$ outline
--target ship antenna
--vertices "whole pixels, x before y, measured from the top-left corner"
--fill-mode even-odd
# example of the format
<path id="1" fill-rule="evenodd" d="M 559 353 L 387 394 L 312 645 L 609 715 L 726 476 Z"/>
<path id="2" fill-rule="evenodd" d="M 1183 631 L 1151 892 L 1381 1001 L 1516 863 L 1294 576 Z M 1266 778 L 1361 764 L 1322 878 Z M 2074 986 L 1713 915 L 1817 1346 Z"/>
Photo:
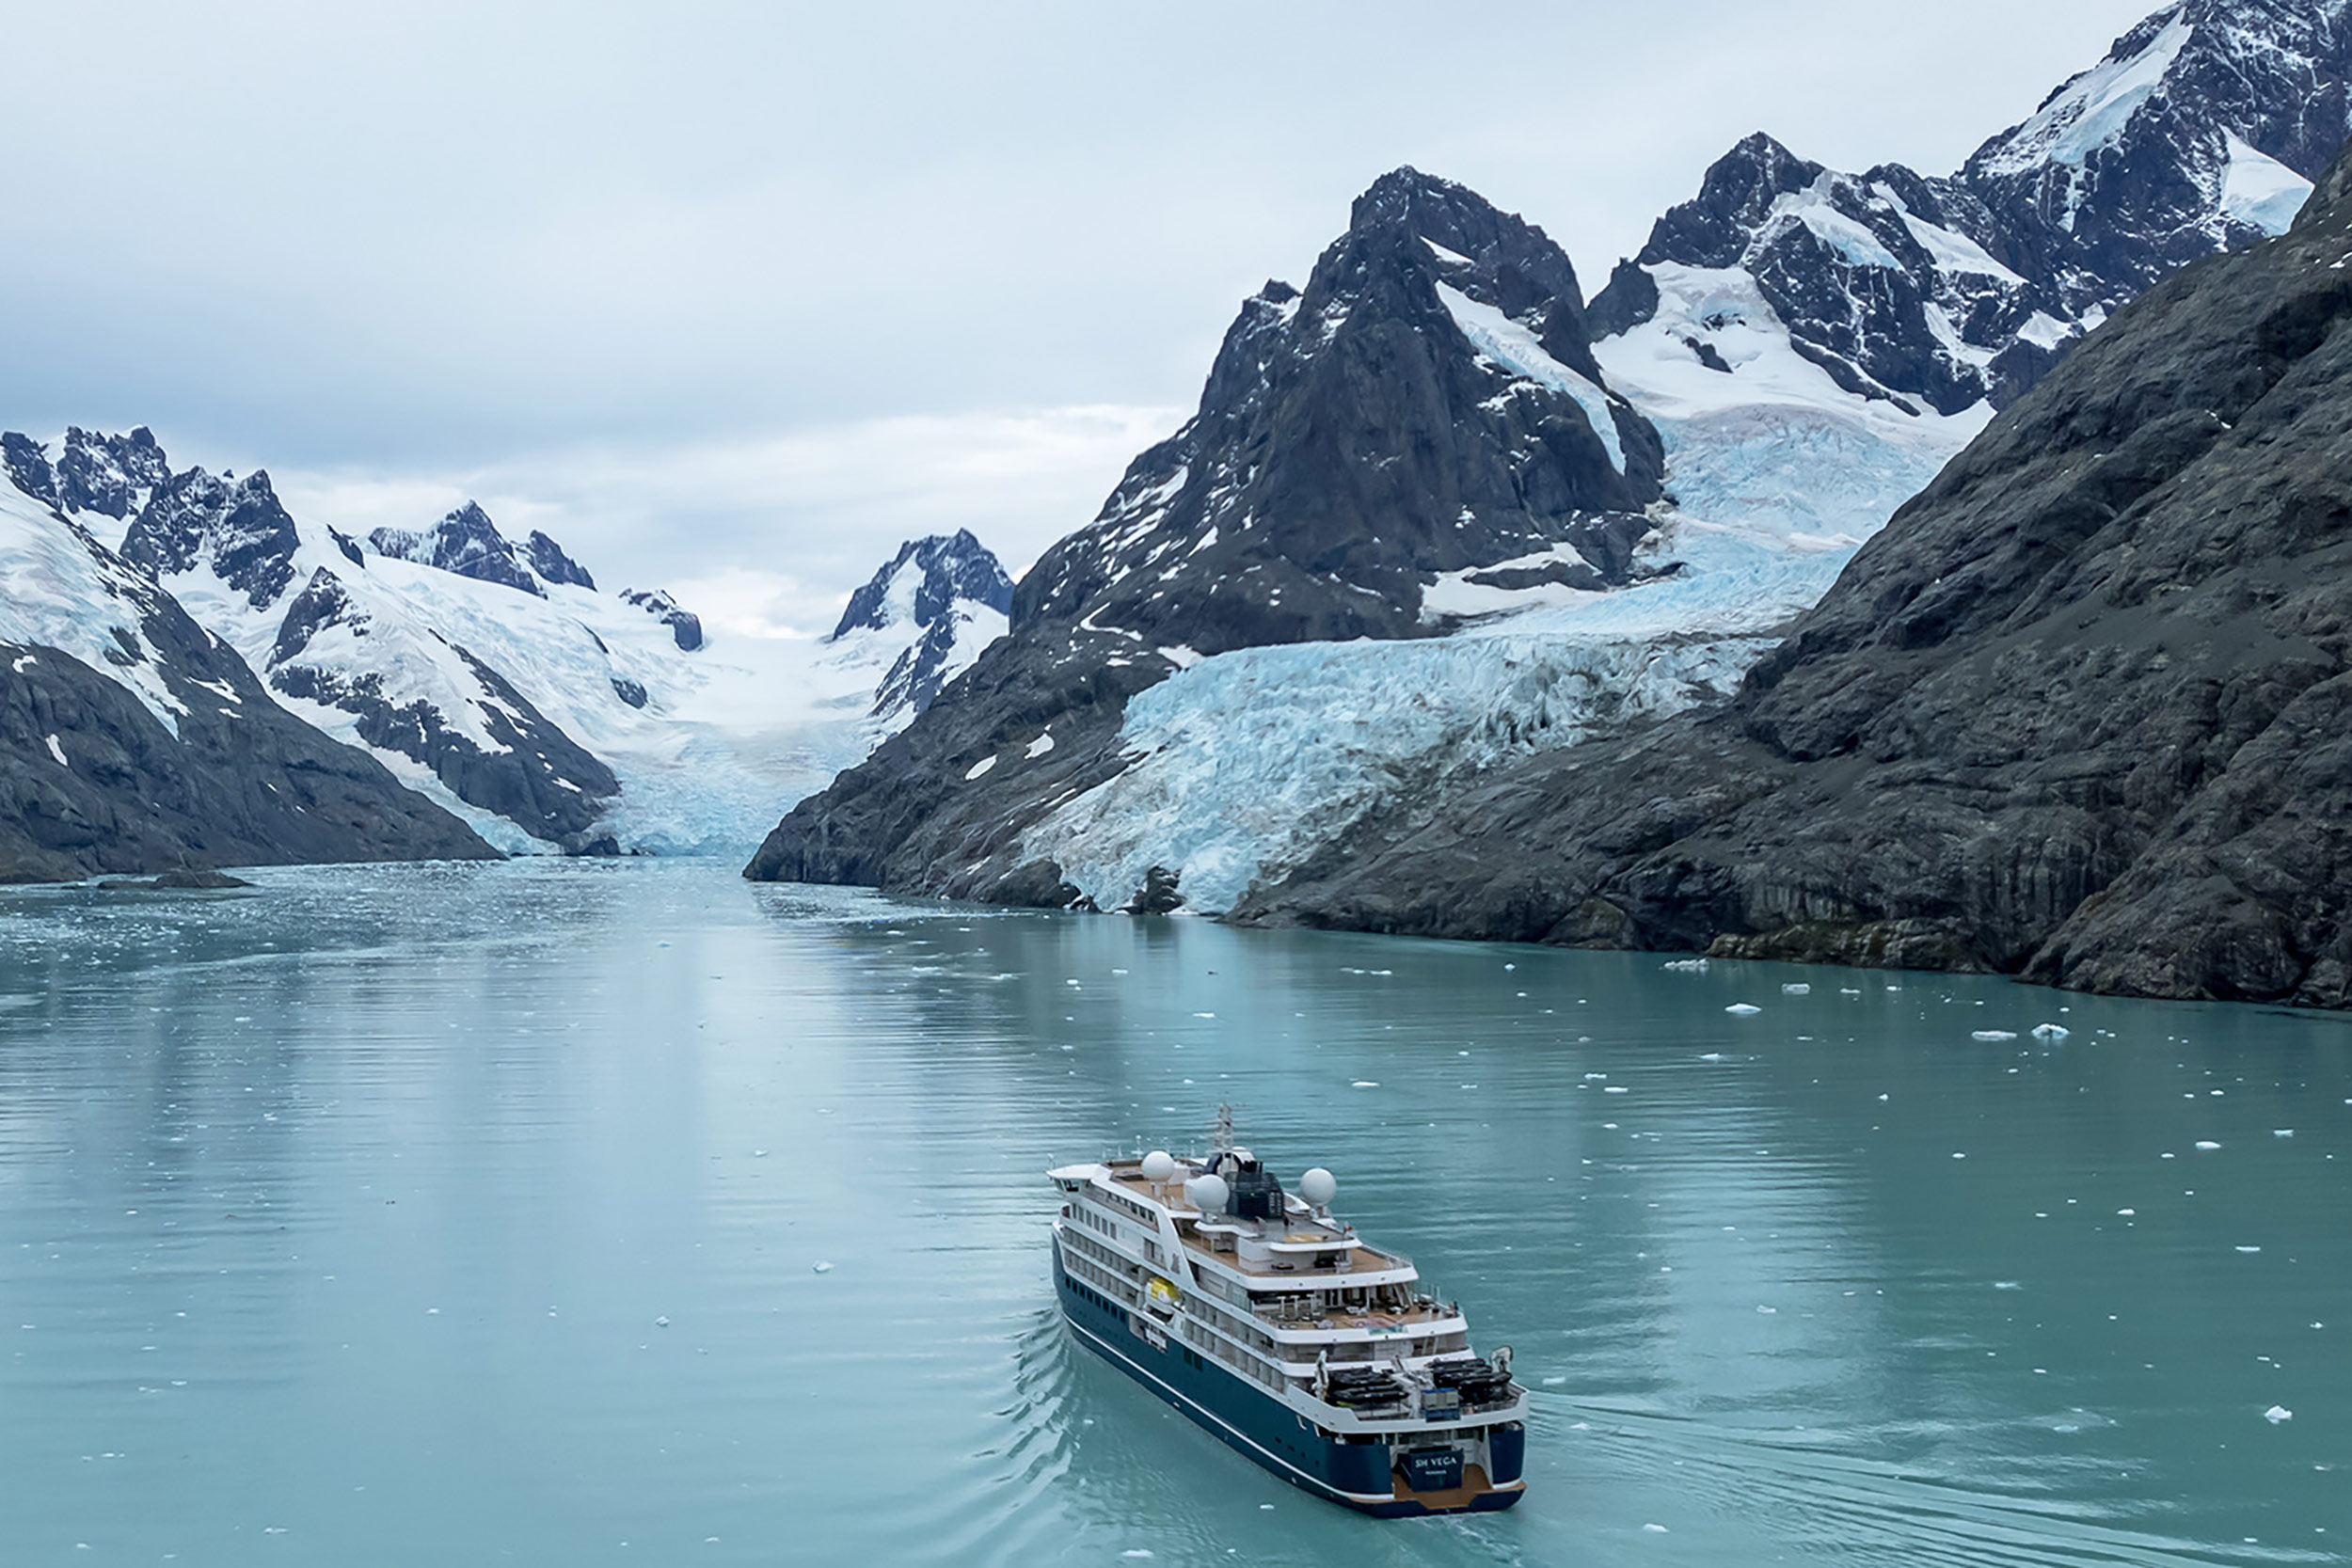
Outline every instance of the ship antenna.
<path id="1" fill-rule="evenodd" d="M 1232 1108 L 1230 1103 L 1221 1103 L 1218 1109 L 1213 1141 L 1212 1152 L 1231 1151 L 1234 1147 L 1234 1139 Z"/>

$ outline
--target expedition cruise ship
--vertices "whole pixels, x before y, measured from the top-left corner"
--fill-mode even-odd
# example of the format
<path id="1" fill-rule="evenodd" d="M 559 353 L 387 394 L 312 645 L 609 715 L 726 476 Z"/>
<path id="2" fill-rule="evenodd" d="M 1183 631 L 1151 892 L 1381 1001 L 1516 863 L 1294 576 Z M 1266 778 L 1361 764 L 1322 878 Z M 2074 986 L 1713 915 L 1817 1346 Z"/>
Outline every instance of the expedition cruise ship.
<path id="1" fill-rule="evenodd" d="M 1485 1360 L 1471 1354 L 1463 1310 L 1424 1291 L 1408 1259 L 1367 1244 L 1329 1212 L 1336 1184 L 1327 1170 L 1308 1170 L 1291 1196 L 1248 1149 L 1232 1147 L 1228 1117 L 1221 1117 L 1216 1147 L 1201 1159 L 1179 1160 L 1164 1152 L 1062 1167 L 1049 1173 L 1064 1198 L 1053 1230 L 1055 1285 L 1071 1327 L 1084 1342 L 1235 1449 L 1300 1487 L 1368 1513 L 1395 1517 L 1506 1509 L 1521 1497 L 1527 1392 L 1511 1379 L 1508 1348 Z"/>

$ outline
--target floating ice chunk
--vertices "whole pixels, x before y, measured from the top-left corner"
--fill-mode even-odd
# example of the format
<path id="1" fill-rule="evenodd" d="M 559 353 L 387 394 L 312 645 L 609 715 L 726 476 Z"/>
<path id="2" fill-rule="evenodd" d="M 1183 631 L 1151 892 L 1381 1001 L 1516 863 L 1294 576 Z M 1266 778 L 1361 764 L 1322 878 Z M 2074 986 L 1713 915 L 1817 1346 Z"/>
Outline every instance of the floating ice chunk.
<path id="1" fill-rule="evenodd" d="M 1668 1527 L 1655 1523 L 1645 1523 L 1643 1528 L 1645 1532 L 1657 1533 L 1668 1533 Z"/>
<path id="2" fill-rule="evenodd" d="M 2218 1149 L 2222 1147 L 2217 1141 L 2198 1141 L 2194 1147 L 2201 1151 L 2211 1151 Z"/>
<path id="3" fill-rule="evenodd" d="M 1604 1088 L 1603 1092 L 1607 1094 L 1619 1095 L 1630 1092 L 1626 1086 L 1618 1085 L 1609 1085 Z"/>
<path id="4" fill-rule="evenodd" d="M 2036 1026 L 2031 1032 L 2034 1037 L 2044 1042 L 2055 1042 L 2063 1040 L 2070 1037 L 2071 1031 L 2063 1026 L 2051 1022 L 2044 1022 Z"/>
<path id="5" fill-rule="evenodd" d="M 1757 1315 L 1777 1315 L 1777 1308 L 1768 1305 L 1758 1305 L 1756 1309 Z"/>
<path id="6" fill-rule="evenodd" d="M 2003 1030 L 1979 1030 L 1972 1033 L 1972 1039 L 1981 1042 L 1994 1042 L 2013 1040 L 2019 1037 L 2015 1032 Z"/>
<path id="7" fill-rule="evenodd" d="M 655 1327 L 666 1329 L 671 1324 L 671 1320 L 665 1315 L 656 1317 L 654 1321 Z"/>
<path id="8" fill-rule="evenodd" d="M 2265 1419 L 2274 1425 L 2280 1424 L 2293 1419 L 2293 1413 L 2284 1407 L 2275 1404 L 2264 1413 Z"/>
<path id="9" fill-rule="evenodd" d="M 1359 1080 L 1352 1083 L 1351 1086 L 1359 1089 L 1371 1089 L 1379 1087 L 1380 1084 L 1376 1081 L 1369 1081 Z"/>
<path id="10" fill-rule="evenodd" d="M 1726 1059 L 1723 1053 L 1708 1053 L 1701 1055 L 1699 1059 L 1703 1061 L 1719 1063 Z"/>
<path id="11" fill-rule="evenodd" d="M 812 1272 L 820 1275 L 833 1272 L 834 1266 L 831 1261 L 816 1261 L 812 1266 Z"/>
<path id="12" fill-rule="evenodd" d="M 1727 1006 L 1724 1010 L 1728 1014 L 1736 1016 L 1752 1016 L 1759 1013 L 1762 1009 L 1756 1006 L 1742 1003 Z"/>
<path id="13" fill-rule="evenodd" d="M 2273 1136 L 2277 1138 L 2289 1139 L 2295 1137 L 2295 1131 L 2291 1129 L 2273 1129 Z"/>
<path id="14" fill-rule="evenodd" d="M 1707 973 L 1710 967 L 1709 960 L 1704 958 L 1666 961 L 1661 967 L 1664 971 L 1676 973 Z"/>
<path id="15" fill-rule="evenodd" d="M 1783 994 L 1799 996 L 1810 994 L 1812 989 L 1809 983 L 1784 983 L 1780 989 Z"/>
<path id="16" fill-rule="evenodd" d="M 1565 1375 L 1547 1375 L 1540 1380 L 1543 1386 L 1555 1386 L 1565 1384 L 1566 1380 Z"/>
<path id="17" fill-rule="evenodd" d="M 1951 1158 L 1956 1161 L 1964 1160 L 1968 1157 L 1964 1152 L 1956 1152 L 1952 1154 Z"/>
<path id="18" fill-rule="evenodd" d="M 2120 1217 L 2136 1217 L 2136 1210 L 2127 1208 L 2123 1209 L 2120 1209 L 2117 1212 Z"/>
<path id="19" fill-rule="evenodd" d="M 2234 1250 L 2238 1253 L 2244 1255 L 2259 1254 L 2263 1249 L 2258 1245 L 2237 1245 Z"/>
<path id="20" fill-rule="evenodd" d="M 1213 1011 L 1197 1011 L 1192 1014 L 1193 1018 L 1206 1020 L 1215 1020 L 1217 1015 Z"/>

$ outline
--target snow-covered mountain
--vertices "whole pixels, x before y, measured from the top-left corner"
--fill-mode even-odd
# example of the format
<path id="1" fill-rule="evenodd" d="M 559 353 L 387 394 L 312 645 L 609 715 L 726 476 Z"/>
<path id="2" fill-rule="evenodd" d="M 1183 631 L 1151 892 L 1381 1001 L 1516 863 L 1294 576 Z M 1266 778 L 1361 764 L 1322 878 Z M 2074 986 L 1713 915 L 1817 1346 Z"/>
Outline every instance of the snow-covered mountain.
<path id="1" fill-rule="evenodd" d="M 365 545 L 334 527 L 292 516 L 264 473 L 173 472 L 149 432 L 111 437 L 73 429 L 56 443 L 0 437 L 19 493 L 37 473 L 72 526 L 119 542 L 122 560 L 235 650 L 287 708 L 329 736 L 367 750 L 396 774 L 509 852 L 736 851 L 771 819 L 776 799 L 814 791 L 912 714 L 878 694 L 896 665 L 945 673 L 968 662 L 1000 610 L 950 590 L 943 607 L 922 602 L 929 620 L 879 614 L 851 644 L 740 638 L 709 647 L 699 619 L 661 590 L 597 591 L 592 576 L 544 532 L 510 542 L 480 506 L 468 502 L 425 531 L 377 530 Z M 975 541 L 961 554 L 964 576 L 1002 570 Z"/>
<path id="2" fill-rule="evenodd" d="M 1171 879 L 1188 908 L 1222 911 L 1399 795 L 1470 788 L 1487 767 L 1724 695 L 1894 513 L 2115 308 L 2184 261 L 2282 230 L 2346 135 L 2347 1 L 2187 0 L 2156 14 L 1950 177 L 1829 171 L 1759 135 L 1736 147 L 1585 309 L 1565 257 L 1463 189 L 1401 170 L 1370 191 L 1303 294 L 1270 284 L 1231 329 L 1195 421 L 1136 462 L 1099 519 L 1052 550 L 1016 589 L 1012 634 L 876 759 L 787 816 L 747 872 L 1023 902 L 1123 905 Z"/>
<path id="3" fill-rule="evenodd" d="M 1052 548 L 1013 592 L 1010 631 L 868 763 L 794 813 L 762 848 L 754 875 L 872 880 L 978 896 L 1121 904 L 1142 884 L 1120 868 L 1085 889 L 1069 882 L 1058 814 L 1133 770 L 1156 778 L 1134 698 L 1202 659 L 1300 657 L 1339 639 L 1383 650 L 1508 608 L 1588 601 L 1667 570 L 1642 547 L 1654 531 L 1662 452 L 1655 432 L 1609 385 L 1584 332 L 1582 298 L 1570 261 L 1541 231 L 1452 183 L 1403 168 L 1376 182 L 1355 205 L 1350 229 L 1320 258 L 1303 291 L 1274 282 L 1247 302 L 1228 333 L 1193 420 L 1133 463 L 1094 523 Z"/>
<path id="4" fill-rule="evenodd" d="M 147 572 L 117 554 L 76 517 L 107 518 L 164 482 L 159 454 L 143 430 L 111 444 L 71 440 L 54 465 L 37 444 L 12 435 L 0 446 L 9 483 L 0 486 L 0 880 L 48 879 L 104 872 L 297 861 L 488 857 L 490 848 L 453 817 L 405 789 L 364 752 L 332 743 L 275 703 L 235 651 L 199 626 Z"/>
<path id="5" fill-rule="evenodd" d="M 998 560 L 966 529 L 951 536 L 934 535 L 909 542 L 851 597 L 828 641 L 831 663 L 839 668 L 881 667 L 869 712 L 880 733 L 893 733 L 930 706 L 942 688 L 1007 630 L 1014 586 Z"/>
<path id="6" fill-rule="evenodd" d="M 506 540 L 479 504 L 469 501 L 448 514 L 433 530 L 421 531 L 380 528 L 371 532 L 370 541 L 378 553 L 489 582 L 498 583 L 546 597 L 548 584 L 566 584 L 595 590 L 595 580 L 551 537 L 534 530 L 520 546 Z"/>
<path id="7" fill-rule="evenodd" d="M 1759 134 L 1741 142 L 1708 171 L 1696 197 L 1661 216 L 1639 257 L 1620 264 L 1592 308 L 1597 354 L 1615 383 L 1658 424 L 1670 453 L 1669 487 L 1688 512 L 1722 522 L 1772 521 L 1807 533 L 1867 536 L 2002 407 L 2038 382 L 2069 346 L 2155 280 L 2190 261 L 2284 230 L 2344 141 L 2352 40 L 2346 0 L 2185 0 L 2153 15 L 2117 42 L 2106 59 L 2056 90 L 2029 119 L 1990 139 L 1954 176 L 1931 178 L 1892 163 L 1857 174 L 1828 170 Z"/>

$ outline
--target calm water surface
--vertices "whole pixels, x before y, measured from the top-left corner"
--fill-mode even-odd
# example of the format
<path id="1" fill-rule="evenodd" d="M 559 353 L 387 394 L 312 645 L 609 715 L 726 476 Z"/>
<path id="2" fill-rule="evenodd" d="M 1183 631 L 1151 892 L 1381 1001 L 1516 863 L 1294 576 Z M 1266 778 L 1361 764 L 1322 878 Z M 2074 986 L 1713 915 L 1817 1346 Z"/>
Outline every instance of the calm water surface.
<path id="1" fill-rule="evenodd" d="M 2352 1022 L 2260 1010 L 2097 1002 L 1977 980 L 1724 964 L 1693 975 L 1658 959 L 898 905 L 856 893 L 745 886 L 724 866 L 677 862 L 280 871 L 240 896 L 17 890 L 0 896 L 0 1561 L 11 1564 L 907 1563 L 2152 1564 L 2352 1562 Z M 1048 1165 L 1143 1144 L 1195 1146 L 1220 1099 L 1280 1174 L 1329 1164 L 1346 1214 L 1468 1305 L 1481 1346 L 1510 1343 L 1537 1399 L 1524 1505 L 1479 1521 L 1366 1522 L 1282 1486 L 1069 1344 L 1047 1284 Z"/>

